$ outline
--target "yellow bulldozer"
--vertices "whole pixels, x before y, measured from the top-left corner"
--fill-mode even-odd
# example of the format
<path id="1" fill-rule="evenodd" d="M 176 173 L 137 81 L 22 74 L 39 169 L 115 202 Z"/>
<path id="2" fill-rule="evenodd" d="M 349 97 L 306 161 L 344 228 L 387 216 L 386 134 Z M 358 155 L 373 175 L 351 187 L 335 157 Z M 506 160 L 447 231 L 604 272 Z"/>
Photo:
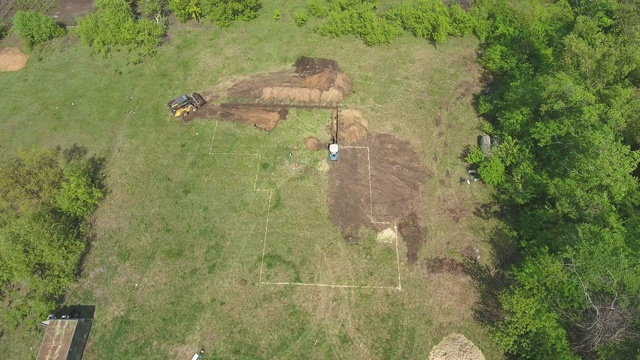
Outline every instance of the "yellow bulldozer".
<path id="1" fill-rule="evenodd" d="M 180 96 L 173 100 L 168 103 L 168 106 L 170 110 L 175 117 L 183 117 L 187 116 L 191 113 L 197 111 L 197 109 L 206 103 L 204 99 L 200 94 L 196 93 L 192 93 L 191 95 L 185 94 Z"/>

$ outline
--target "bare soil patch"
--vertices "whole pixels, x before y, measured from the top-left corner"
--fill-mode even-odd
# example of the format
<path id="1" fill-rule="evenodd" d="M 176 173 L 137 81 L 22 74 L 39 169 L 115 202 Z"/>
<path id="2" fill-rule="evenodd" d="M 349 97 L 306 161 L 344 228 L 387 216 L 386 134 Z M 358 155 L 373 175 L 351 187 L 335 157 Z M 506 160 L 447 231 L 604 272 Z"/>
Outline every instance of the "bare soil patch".
<path id="1" fill-rule="evenodd" d="M 300 57 L 296 62 L 291 70 L 281 71 L 263 75 L 256 75 L 230 85 L 226 90 L 219 87 L 200 92 L 208 102 L 197 111 L 185 118 L 186 122 L 195 118 L 215 118 L 250 123 L 263 130 L 271 130 L 276 126 L 279 120 L 285 119 L 290 107 L 311 109 L 320 108 L 335 108 L 352 90 L 352 80 L 340 70 L 335 60 Z M 222 98 L 230 99 L 230 101 L 217 106 L 212 101 Z"/>
<path id="2" fill-rule="evenodd" d="M 0 71 L 4 72 L 8 72 L 17 71 L 25 67 L 27 63 L 29 56 L 23 53 L 17 48 L 5 48 L 0 50 Z"/>
<path id="3" fill-rule="evenodd" d="M 237 104 L 228 103 L 218 106 L 211 104 L 206 104 L 196 111 L 183 118 L 183 122 L 188 122 L 195 118 L 213 118 L 217 119 L 235 121 L 254 125 L 256 128 L 264 130 L 272 130 L 280 120 L 285 120 L 288 114 L 288 109 L 284 107 L 255 104 Z"/>
<path id="4" fill-rule="evenodd" d="M 324 148 L 324 146 L 320 141 L 320 140 L 314 137 L 306 137 L 304 141 L 305 143 L 305 147 L 309 150 L 320 150 Z"/>
<path id="5" fill-rule="evenodd" d="M 399 233 L 406 245 L 407 249 L 407 262 L 411 265 L 417 263 L 418 254 L 424 242 L 424 238 L 425 228 L 419 224 L 419 220 L 415 212 L 412 212 L 401 220 L 398 224 L 398 229 Z"/>
<path id="6" fill-rule="evenodd" d="M 331 210 L 331 221 L 341 229 L 345 238 L 357 236 L 360 228 L 365 226 L 379 232 L 390 225 L 378 224 L 374 222 L 396 222 L 412 212 L 417 205 L 421 190 L 430 173 L 420 162 L 418 155 L 408 142 L 396 138 L 388 134 L 372 134 L 353 145 L 356 146 L 369 147 L 369 154 L 365 148 L 341 148 L 340 153 L 340 160 L 331 164 L 330 174 L 331 190 L 329 199 Z"/>
<path id="7" fill-rule="evenodd" d="M 429 355 L 429 360 L 484 360 L 485 358 L 479 348 L 464 336 L 460 334 L 454 333 L 444 338 L 440 343 L 433 348 Z"/>

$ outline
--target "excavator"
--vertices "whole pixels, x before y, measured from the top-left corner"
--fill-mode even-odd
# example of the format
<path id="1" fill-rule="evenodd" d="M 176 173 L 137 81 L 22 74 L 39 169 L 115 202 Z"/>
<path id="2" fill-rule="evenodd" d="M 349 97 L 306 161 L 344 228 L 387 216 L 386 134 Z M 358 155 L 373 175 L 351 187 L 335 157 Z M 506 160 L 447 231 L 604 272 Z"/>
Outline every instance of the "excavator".
<path id="1" fill-rule="evenodd" d="M 338 137 L 338 127 L 339 129 L 338 121 L 340 109 L 336 109 L 336 115 L 332 122 L 332 140 L 328 147 L 328 157 L 330 161 L 337 161 L 339 158 L 338 150 L 339 152 Z"/>
<path id="2" fill-rule="evenodd" d="M 206 103 L 204 99 L 200 94 L 196 93 L 192 93 L 191 95 L 185 94 L 178 97 L 172 101 L 168 102 L 168 106 L 170 110 L 175 117 L 183 117 L 188 115 L 192 112 L 195 112 L 200 107 Z"/>

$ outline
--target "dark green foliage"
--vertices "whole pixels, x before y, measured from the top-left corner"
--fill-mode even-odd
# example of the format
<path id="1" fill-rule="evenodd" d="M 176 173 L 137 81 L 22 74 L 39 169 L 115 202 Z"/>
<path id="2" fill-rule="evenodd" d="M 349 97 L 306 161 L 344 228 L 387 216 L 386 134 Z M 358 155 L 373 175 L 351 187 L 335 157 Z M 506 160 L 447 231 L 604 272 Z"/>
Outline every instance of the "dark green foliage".
<path id="1" fill-rule="evenodd" d="M 33 47 L 33 46 L 47 41 L 56 37 L 63 36 L 66 30 L 56 23 L 53 19 L 46 15 L 41 13 L 28 11 L 17 11 L 13 18 L 14 26 L 22 39 L 28 47 Z"/>
<path id="2" fill-rule="evenodd" d="M 434 43 L 441 43 L 446 40 L 446 36 L 452 32 L 451 14 L 448 7 L 441 0 L 418 0 L 414 2 L 404 2 L 386 13 L 384 17 L 392 21 L 401 24 L 402 28 L 411 33 L 415 36 L 426 39 Z"/>
<path id="3" fill-rule="evenodd" d="M 473 165 L 478 165 L 482 163 L 482 162 L 486 160 L 486 158 L 482 151 L 479 147 L 473 147 L 465 157 L 465 161 L 470 164 Z"/>
<path id="4" fill-rule="evenodd" d="M 489 158 L 480 164 L 479 173 L 488 184 L 498 185 L 496 197 L 504 209 L 503 220 L 523 260 L 509 268 L 510 287 L 500 294 L 498 300 L 505 315 L 491 323 L 494 337 L 508 352 L 524 359 L 634 358 L 640 332 L 640 279 L 638 236 L 640 187 L 633 175 L 640 161 L 640 154 L 632 149 L 637 147 L 640 100 L 634 90 L 635 73 L 640 66 L 637 25 L 640 19 L 636 4 L 612 0 L 595 2 L 479 0 L 472 12 L 476 32 L 483 42 L 480 63 L 492 74 L 493 80 L 478 103 L 479 110 L 491 121 L 491 130 L 502 141 Z M 489 181 L 487 175 L 503 174 Z"/>
<path id="5" fill-rule="evenodd" d="M 9 29 L 9 24 L 5 22 L 1 22 L 0 20 L 0 39 L 4 38 L 6 35 Z"/>
<path id="6" fill-rule="evenodd" d="M 89 14 L 79 20 L 77 31 L 83 43 L 92 48 L 94 52 L 106 54 L 113 50 L 123 49 L 135 55 L 134 61 L 139 61 L 139 57 L 154 54 L 156 49 L 161 43 L 161 38 L 165 32 L 165 26 L 154 21 L 144 18 L 136 20 L 129 2 L 125 0 L 96 0 L 97 12 Z"/>
<path id="7" fill-rule="evenodd" d="M 16 158 L 0 165 L 0 299 L 5 305 L 0 312 L 0 331 L 9 331 L 18 323 L 29 317 L 33 321 L 41 318 L 54 309 L 57 303 L 75 279 L 80 260 L 86 247 L 86 218 L 93 212 L 104 195 L 104 190 L 101 184 L 101 160 L 86 157 L 86 149 L 74 146 L 65 150 L 57 149 L 35 150 L 19 153 Z"/>
<path id="8" fill-rule="evenodd" d="M 478 168 L 478 173 L 483 181 L 488 184 L 493 186 L 497 186 L 501 184 L 505 179 L 505 168 L 503 163 L 497 156 L 491 156 L 481 163 Z"/>

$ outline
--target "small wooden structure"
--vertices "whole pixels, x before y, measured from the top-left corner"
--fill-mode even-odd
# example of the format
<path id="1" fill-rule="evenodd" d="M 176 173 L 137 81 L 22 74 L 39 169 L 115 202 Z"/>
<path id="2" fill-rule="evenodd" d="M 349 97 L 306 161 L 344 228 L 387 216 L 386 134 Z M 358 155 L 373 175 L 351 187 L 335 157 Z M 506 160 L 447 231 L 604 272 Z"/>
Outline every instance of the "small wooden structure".
<path id="1" fill-rule="evenodd" d="M 41 323 L 46 329 L 45 335 L 36 360 L 82 360 L 84 349 L 88 338 L 92 323 L 92 319 L 76 318 L 72 319 L 68 318 L 66 319 L 53 319 L 47 320 Z"/>

